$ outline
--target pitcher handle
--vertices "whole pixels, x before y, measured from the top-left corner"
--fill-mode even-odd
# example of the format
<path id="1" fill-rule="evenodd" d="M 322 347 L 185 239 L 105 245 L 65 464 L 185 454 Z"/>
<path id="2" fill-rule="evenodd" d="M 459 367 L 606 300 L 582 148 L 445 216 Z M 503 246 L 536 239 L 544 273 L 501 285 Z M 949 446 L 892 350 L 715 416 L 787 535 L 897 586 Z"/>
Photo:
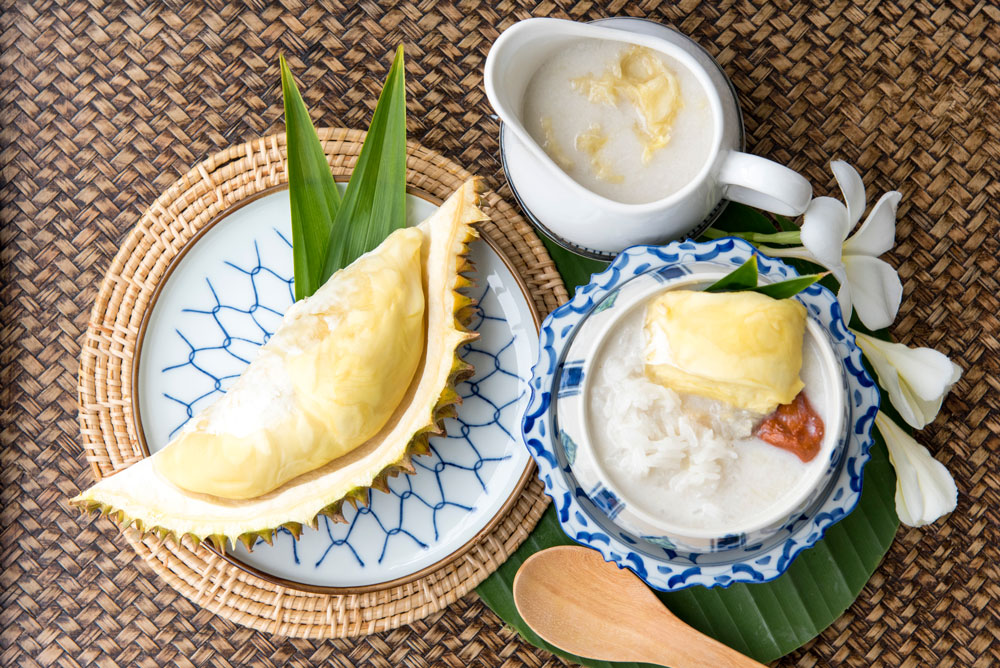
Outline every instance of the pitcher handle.
<path id="1" fill-rule="evenodd" d="M 730 151 L 722 163 L 718 179 L 723 188 L 723 196 L 727 199 L 785 216 L 798 216 L 805 211 L 812 197 L 812 188 L 810 183 L 796 171 L 760 156 L 734 151 Z"/>

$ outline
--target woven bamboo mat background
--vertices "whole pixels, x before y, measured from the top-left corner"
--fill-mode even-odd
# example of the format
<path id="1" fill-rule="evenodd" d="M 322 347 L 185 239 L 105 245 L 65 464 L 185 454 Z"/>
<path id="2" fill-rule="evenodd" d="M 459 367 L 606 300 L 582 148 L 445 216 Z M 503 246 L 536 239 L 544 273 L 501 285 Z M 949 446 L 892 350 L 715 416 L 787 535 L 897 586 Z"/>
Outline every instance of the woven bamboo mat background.
<path id="1" fill-rule="evenodd" d="M 106 522 L 79 518 L 65 500 L 93 480 L 78 443 L 75 386 L 80 345 L 98 283 L 128 230 L 157 195 L 193 164 L 221 148 L 282 129 L 276 56 L 287 53 L 315 116 L 325 125 L 364 126 L 394 44 L 407 44 L 412 138 L 502 185 L 494 122 L 480 84 L 484 55 L 498 32 L 516 19 L 538 14 L 583 19 L 628 13 L 668 22 L 691 34 L 720 60 L 741 93 L 750 149 L 799 168 L 826 192 L 835 188 L 826 163 L 840 157 L 860 166 L 871 196 L 896 186 L 903 192 L 897 247 L 891 257 L 907 287 L 895 335 L 905 343 L 934 346 L 956 359 L 966 371 L 939 420 L 920 437 L 955 474 L 961 494 L 957 513 L 927 530 L 902 530 L 887 559 L 853 607 L 817 640 L 783 661 L 782 665 L 987 666 L 1000 663 L 1000 480 L 998 220 L 1000 216 L 1000 10 L 993 4 L 896 1 L 861 4 L 749 0 L 736 3 L 514 2 L 341 2 L 157 3 L 151 8 L 94 0 L 88 3 L 0 2 L 0 126 L 2 133 L 0 348 L 2 356 L 2 511 L 0 515 L 0 663 L 6 666 L 172 665 L 185 666 L 556 666 L 558 660 L 519 641 L 473 594 L 413 626 L 355 641 L 287 640 L 238 627 L 195 606 L 158 580 Z"/>

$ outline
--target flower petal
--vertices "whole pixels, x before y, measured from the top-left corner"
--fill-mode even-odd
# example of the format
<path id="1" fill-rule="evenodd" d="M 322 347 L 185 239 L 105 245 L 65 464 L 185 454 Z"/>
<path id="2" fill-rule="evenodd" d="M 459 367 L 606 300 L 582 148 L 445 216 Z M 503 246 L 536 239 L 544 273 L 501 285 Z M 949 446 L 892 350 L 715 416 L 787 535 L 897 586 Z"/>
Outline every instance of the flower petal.
<path id="1" fill-rule="evenodd" d="M 845 200 L 846 204 L 847 217 L 851 230 L 858 223 L 865 209 L 865 187 L 859 174 L 850 164 L 844 161 L 831 161 L 831 167 Z"/>
<path id="2" fill-rule="evenodd" d="M 880 259 L 864 255 L 845 255 L 843 261 L 847 278 L 851 285 L 851 291 L 854 307 L 861 321 L 870 329 L 875 330 L 887 327 L 893 322 L 898 311 L 902 295 L 902 285 L 896 270 Z"/>
<path id="3" fill-rule="evenodd" d="M 890 419 L 880 412 L 876 415 L 875 422 L 886 443 L 891 461 L 896 471 L 897 481 L 895 500 L 897 513 L 901 522 L 907 525 L 917 527 L 933 522 L 956 508 L 958 491 L 953 478 L 944 465 L 932 457 L 928 450 L 917 442 Z"/>
<path id="4" fill-rule="evenodd" d="M 881 384 L 887 391 L 890 401 L 907 423 L 919 430 L 934 420 L 940 410 L 944 397 L 961 375 L 961 369 L 941 353 L 929 348 L 910 348 L 901 344 L 883 341 L 859 332 L 854 332 L 858 344 L 871 364 Z"/>
<path id="5" fill-rule="evenodd" d="M 840 264 L 843 243 L 853 225 L 849 224 L 847 210 L 841 202 L 829 197 L 818 197 L 811 201 L 804 214 L 801 230 L 801 240 L 804 246 L 825 266 Z"/>
<path id="6" fill-rule="evenodd" d="M 889 251 L 894 246 L 896 211 L 902 195 L 898 192 L 892 191 L 883 195 L 876 204 L 865 221 L 855 234 L 850 237 L 843 245 L 844 253 L 877 256 Z"/>

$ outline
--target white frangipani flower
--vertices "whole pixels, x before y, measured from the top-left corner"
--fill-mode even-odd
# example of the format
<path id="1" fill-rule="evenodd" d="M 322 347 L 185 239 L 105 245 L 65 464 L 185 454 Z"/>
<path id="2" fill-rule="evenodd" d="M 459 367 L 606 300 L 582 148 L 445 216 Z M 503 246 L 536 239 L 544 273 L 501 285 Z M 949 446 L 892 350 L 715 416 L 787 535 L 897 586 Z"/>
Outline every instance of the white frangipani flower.
<path id="1" fill-rule="evenodd" d="M 773 248 L 761 249 L 770 255 L 799 258 L 822 265 L 831 271 L 840 284 L 838 297 L 845 322 L 849 322 L 852 310 L 856 310 L 861 321 L 872 330 L 890 326 L 898 311 L 902 294 L 902 285 L 896 270 L 878 257 L 892 248 L 895 234 L 895 213 L 901 197 L 900 193 L 891 190 L 880 198 L 855 234 L 847 237 L 859 221 L 865 209 L 865 193 L 863 181 L 855 169 L 844 161 L 832 161 L 831 166 L 847 205 L 831 197 L 819 197 L 812 200 L 804 214 L 800 235 L 802 247 L 781 249 Z"/>
<path id="2" fill-rule="evenodd" d="M 852 330 L 858 344 L 871 364 L 881 384 L 886 390 L 892 404 L 907 423 L 917 429 L 921 429 L 934 420 L 940 410 L 944 397 L 961 376 L 962 370 L 945 355 L 930 348 L 910 348 L 902 344 L 884 341 Z"/>
<path id="3" fill-rule="evenodd" d="M 880 411 L 876 416 L 875 422 L 887 445 L 891 462 L 896 470 L 897 480 L 895 499 L 896 510 L 901 522 L 907 525 L 917 527 L 933 522 L 957 507 L 957 488 L 951 475 L 943 464 L 932 457 L 928 450 L 917 442 L 894 422 Z"/>

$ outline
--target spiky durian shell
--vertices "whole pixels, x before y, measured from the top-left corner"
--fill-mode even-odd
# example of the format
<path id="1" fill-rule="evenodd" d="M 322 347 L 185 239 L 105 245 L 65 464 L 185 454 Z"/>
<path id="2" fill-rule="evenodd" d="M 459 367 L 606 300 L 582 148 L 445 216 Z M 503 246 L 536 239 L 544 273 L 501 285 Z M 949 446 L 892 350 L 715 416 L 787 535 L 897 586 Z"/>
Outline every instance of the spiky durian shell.
<path id="1" fill-rule="evenodd" d="M 325 515 L 336 521 L 345 521 L 343 515 L 345 501 L 355 507 L 368 504 L 370 488 L 388 492 L 388 477 L 415 472 L 412 457 L 429 453 L 428 438 L 445 433 L 444 419 L 455 416 L 461 397 L 454 387 L 474 373 L 473 367 L 458 356 L 458 349 L 479 337 L 467 328 L 476 308 L 475 300 L 459 291 L 473 285 L 467 274 L 474 269 L 468 257 L 468 244 L 478 236 L 472 224 L 486 218 L 476 206 L 476 181 L 468 181 L 442 205 L 441 210 L 455 209 L 453 223 L 454 237 L 448 245 L 449 264 L 453 264 L 446 276 L 449 318 L 447 324 L 451 342 L 437 359 L 443 359 L 445 354 L 451 358 L 450 367 L 431 405 L 429 417 L 411 432 L 401 455 L 378 469 L 367 484 L 359 484 L 327 501 L 316 511 L 267 526 L 250 526 L 238 532 L 182 531 L 164 526 L 153 515 L 169 516 L 169 509 L 159 509 L 145 517 L 131 516 L 101 491 L 113 479 L 126 480 L 129 469 L 105 479 L 70 501 L 86 512 L 97 512 L 117 522 L 124 530 L 132 526 L 142 534 L 154 534 L 162 540 L 170 538 L 179 543 L 186 534 L 197 543 L 206 540 L 222 550 L 226 542 L 241 543 L 250 550 L 259 538 L 270 544 L 279 528 L 286 528 L 297 539 L 305 525 L 316 527 L 320 515 Z M 419 372 L 423 374 L 433 361 L 424 360 Z M 132 466 L 140 468 L 150 462 L 144 460 Z M 411 398 L 411 403 L 421 402 L 420 395 Z M 436 242 L 429 230 L 430 244 Z M 428 331 L 428 346 L 433 333 Z M 298 483 L 294 480 L 286 485 L 294 486 Z M 428 317 L 428 330 L 433 326 Z M 239 502 L 226 501 L 226 506 Z M 432 268 L 428 264 L 425 274 Z M 170 485 L 161 478 L 162 484 Z"/>

